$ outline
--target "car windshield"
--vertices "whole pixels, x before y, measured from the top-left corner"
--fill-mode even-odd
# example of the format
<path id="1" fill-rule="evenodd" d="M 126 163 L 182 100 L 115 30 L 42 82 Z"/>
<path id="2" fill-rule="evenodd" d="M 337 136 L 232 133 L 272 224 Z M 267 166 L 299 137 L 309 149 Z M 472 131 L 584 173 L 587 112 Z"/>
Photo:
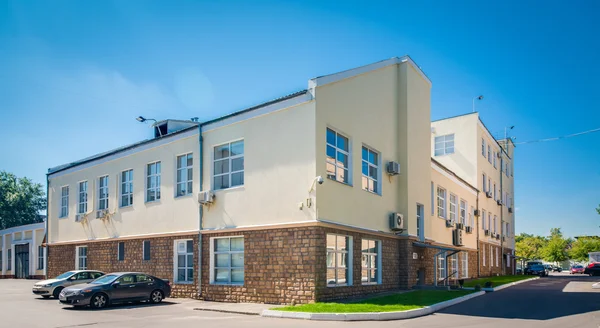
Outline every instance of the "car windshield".
<path id="1" fill-rule="evenodd" d="M 55 279 L 63 279 L 67 278 L 76 273 L 75 271 L 70 271 L 66 272 L 57 276 Z"/>
<path id="2" fill-rule="evenodd" d="M 583 268 L 584 267 L 580 265 L 576 265 L 572 267 L 578 269 Z"/>
<path id="3" fill-rule="evenodd" d="M 541 265 L 533 265 L 532 264 L 531 269 L 535 269 L 535 270 L 539 269 L 543 269 L 545 268 Z"/>
<path id="4" fill-rule="evenodd" d="M 116 275 L 105 275 L 89 283 L 94 284 L 107 284 L 112 282 L 119 277 Z"/>

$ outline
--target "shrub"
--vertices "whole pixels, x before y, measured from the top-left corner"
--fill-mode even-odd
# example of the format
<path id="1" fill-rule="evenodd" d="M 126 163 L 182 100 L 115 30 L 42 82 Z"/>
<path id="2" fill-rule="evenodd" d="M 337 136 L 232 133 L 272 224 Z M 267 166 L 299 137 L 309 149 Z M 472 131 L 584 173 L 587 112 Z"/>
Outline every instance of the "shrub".
<path id="1" fill-rule="evenodd" d="M 477 291 L 481 291 L 481 287 L 478 283 L 476 286 L 475 284 L 474 290 Z"/>

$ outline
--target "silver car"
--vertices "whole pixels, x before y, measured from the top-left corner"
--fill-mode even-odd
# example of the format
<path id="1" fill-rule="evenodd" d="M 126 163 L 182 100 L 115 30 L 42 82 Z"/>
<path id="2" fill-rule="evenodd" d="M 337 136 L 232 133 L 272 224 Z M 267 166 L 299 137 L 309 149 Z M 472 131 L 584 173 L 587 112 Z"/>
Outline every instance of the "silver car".
<path id="1" fill-rule="evenodd" d="M 42 296 L 44 298 L 48 298 L 51 296 L 58 298 L 60 293 L 64 288 L 75 285 L 88 283 L 104 275 L 102 272 L 90 270 L 75 270 L 66 272 L 52 279 L 41 281 L 35 283 L 32 290 L 33 294 Z"/>

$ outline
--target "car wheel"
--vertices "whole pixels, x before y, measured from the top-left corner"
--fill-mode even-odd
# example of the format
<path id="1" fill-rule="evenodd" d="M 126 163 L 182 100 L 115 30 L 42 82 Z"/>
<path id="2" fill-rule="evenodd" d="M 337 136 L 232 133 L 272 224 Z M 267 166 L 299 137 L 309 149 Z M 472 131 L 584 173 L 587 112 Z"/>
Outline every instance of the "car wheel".
<path id="1" fill-rule="evenodd" d="M 104 294 L 101 293 L 93 295 L 90 301 L 90 306 L 95 309 L 100 309 L 106 307 L 108 303 L 108 297 Z"/>
<path id="2" fill-rule="evenodd" d="M 56 299 L 60 298 L 59 297 L 59 295 L 64 288 L 62 287 L 58 287 L 54 289 L 52 296 Z"/>
<path id="3" fill-rule="evenodd" d="M 50 297 L 50 295 L 42 295 L 42 298 L 47 299 L 51 298 Z"/>
<path id="4" fill-rule="evenodd" d="M 161 303 L 164 297 L 163 292 L 160 290 L 155 290 L 151 293 L 150 298 L 150 302 L 154 304 Z"/>

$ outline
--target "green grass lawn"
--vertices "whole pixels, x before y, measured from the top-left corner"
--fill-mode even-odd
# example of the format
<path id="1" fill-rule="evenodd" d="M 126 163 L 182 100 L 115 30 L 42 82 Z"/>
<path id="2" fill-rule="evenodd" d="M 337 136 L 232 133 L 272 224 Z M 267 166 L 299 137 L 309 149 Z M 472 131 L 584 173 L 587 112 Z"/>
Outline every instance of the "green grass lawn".
<path id="1" fill-rule="evenodd" d="M 326 313 L 353 313 L 376 312 L 384 312 L 403 311 L 421 308 L 430 305 L 466 295 L 472 293 L 473 291 L 460 290 L 456 291 L 434 290 L 419 290 L 398 294 L 373 298 L 361 301 L 350 303 L 318 303 L 276 308 L 272 308 L 272 310 L 297 312 Z"/>
<path id="2" fill-rule="evenodd" d="M 464 287 L 474 287 L 478 284 L 483 288 L 486 282 L 491 281 L 492 283 L 492 287 L 496 287 L 505 284 L 526 279 L 532 278 L 534 276 L 520 275 L 508 275 L 506 276 L 499 276 L 483 278 L 478 279 L 464 282 Z"/>

